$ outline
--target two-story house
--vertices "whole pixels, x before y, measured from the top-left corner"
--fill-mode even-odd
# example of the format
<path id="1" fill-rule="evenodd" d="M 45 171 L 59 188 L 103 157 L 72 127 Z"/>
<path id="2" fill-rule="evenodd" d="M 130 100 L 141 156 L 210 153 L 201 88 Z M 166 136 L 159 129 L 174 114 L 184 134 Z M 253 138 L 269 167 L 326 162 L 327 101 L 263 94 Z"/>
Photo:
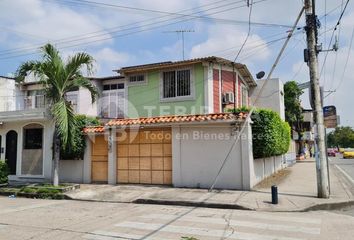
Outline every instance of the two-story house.
<path id="1" fill-rule="evenodd" d="M 165 62 L 134 66 L 124 67 L 115 71 L 120 74 L 116 77 L 102 78 L 100 82 L 102 93 L 102 97 L 98 104 L 101 105 L 99 115 L 103 118 L 130 118 L 172 115 L 217 113 L 223 112 L 228 108 L 235 108 L 249 105 L 249 91 L 257 85 L 246 66 L 242 64 L 232 62 L 228 60 L 216 57 L 207 57 L 196 59 L 173 62 Z"/>

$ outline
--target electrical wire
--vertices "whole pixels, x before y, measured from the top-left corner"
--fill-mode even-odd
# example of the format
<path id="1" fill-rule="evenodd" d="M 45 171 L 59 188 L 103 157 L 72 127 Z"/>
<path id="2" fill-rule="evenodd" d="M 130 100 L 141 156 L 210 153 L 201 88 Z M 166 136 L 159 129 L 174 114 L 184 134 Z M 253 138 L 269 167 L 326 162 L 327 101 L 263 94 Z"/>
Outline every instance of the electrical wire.
<path id="1" fill-rule="evenodd" d="M 134 31 L 119 35 L 113 35 L 107 38 L 103 38 L 86 42 L 77 44 L 67 45 L 60 47 L 60 49 L 70 48 L 78 46 L 87 45 L 98 42 L 101 42 L 105 40 L 109 40 L 113 38 L 128 36 L 134 34 L 147 31 L 158 28 L 182 22 L 188 21 L 196 17 L 190 17 L 192 18 L 180 20 L 176 22 L 169 23 L 162 25 L 155 26 L 148 28 L 143 29 L 136 31 Z M 23 56 L 32 55 L 37 53 L 37 47 L 32 49 L 36 49 L 36 51 L 28 53 L 8 56 L 0 58 L 0 60 L 19 57 Z M 236 6 L 238 7 L 234 7 L 226 9 L 211 13 L 208 15 L 212 15 L 224 12 L 243 7 L 246 7 L 244 6 Z M 266 0 L 262 0 L 258 1 L 253 3 L 253 4 L 265 1 L 268 1 Z M 140 28 L 144 26 L 139 26 L 140 27 L 133 27 L 136 28 Z M 151 24 L 146 24 L 145 26 L 148 25 L 153 25 Z M 152 23 L 155 24 L 157 23 Z M 127 30 L 129 29 L 124 29 Z"/>

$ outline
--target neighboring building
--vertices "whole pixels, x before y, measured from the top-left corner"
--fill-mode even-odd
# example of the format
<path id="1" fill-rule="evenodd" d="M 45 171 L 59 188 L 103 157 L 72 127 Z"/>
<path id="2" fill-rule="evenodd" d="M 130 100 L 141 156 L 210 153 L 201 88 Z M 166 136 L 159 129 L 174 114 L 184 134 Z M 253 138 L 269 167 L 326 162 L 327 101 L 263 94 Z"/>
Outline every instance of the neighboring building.
<path id="1" fill-rule="evenodd" d="M 257 80 L 257 87 L 254 88 L 251 93 L 251 104 L 259 108 L 271 109 L 279 114 L 282 120 L 285 120 L 285 116 L 284 93 L 284 86 L 282 82 L 277 77 L 273 79 L 269 79 L 266 83 L 266 80 L 262 79 L 263 80 Z"/>
<path id="2" fill-rule="evenodd" d="M 314 137 L 315 131 L 313 119 L 313 111 L 310 109 L 303 109 L 303 121 L 300 127 L 301 130 L 302 128 L 303 135 L 301 141 L 301 145 L 299 142 L 299 137 L 297 132 L 293 131 L 293 139 L 296 143 L 296 152 L 297 152 L 299 156 L 298 155 L 299 159 L 301 157 L 299 153 L 303 151 L 304 150 L 299 148 L 302 147 L 302 148 L 306 147 L 306 151 L 305 156 L 308 157 L 314 154 Z"/>

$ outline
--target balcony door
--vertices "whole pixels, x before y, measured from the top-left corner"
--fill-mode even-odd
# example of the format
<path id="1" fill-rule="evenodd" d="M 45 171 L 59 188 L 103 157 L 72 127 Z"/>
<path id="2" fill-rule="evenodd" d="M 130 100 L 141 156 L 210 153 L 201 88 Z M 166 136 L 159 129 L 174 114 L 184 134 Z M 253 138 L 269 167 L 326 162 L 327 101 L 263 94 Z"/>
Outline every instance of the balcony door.
<path id="1" fill-rule="evenodd" d="M 119 83 L 117 84 L 112 84 L 104 85 L 104 88 L 102 96 L 102 117 L 105 118 L 124 118 L 125 116 L 125 104 L 126 106 L 125 92 L 124 83 Z"/>

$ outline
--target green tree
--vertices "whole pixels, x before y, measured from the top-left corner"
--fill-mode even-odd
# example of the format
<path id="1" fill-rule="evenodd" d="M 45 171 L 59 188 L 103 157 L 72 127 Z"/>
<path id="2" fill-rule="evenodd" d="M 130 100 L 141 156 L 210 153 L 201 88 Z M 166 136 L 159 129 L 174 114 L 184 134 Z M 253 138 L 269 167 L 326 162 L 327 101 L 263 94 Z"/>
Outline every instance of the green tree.
<path id="1" fill-rule="evenodd" d="M 95 102 L 98 92 L 96 88 L 82 73 L 85 68 L 88 75 L 92 74 L 93 64 L 94 60 L 89 54 L 82 52 L 69 57 L 65 62 L 58 51 L 52 44 L 47 44 L 40 48 L 42 55 L 42 60 L 36 60 L 28 61 L 20 65 L 16 73 L 16 77 L 19 82 L 23 81 L 30 72 L 37 78 L 43 86 L 45 92 L 46 98 L 50 105 L 50 110 L 53 117 L 55 127 L 54 136 L 53 179 L 53 185 L 57 186 L 59 183 L 59 169 L 60 149 L 65 147 L 73 143 L 73 130 L 77 128 L 77 124 L 71 104 L 67 99 L 67 93 L 76 90 L 81 87 L 89 90 L 91 94 L 92 103 Z"/>
<path id="2" fill-rule="evenodd" d="M 349 148 L 354 147 L 354 132 L 353 128 L 346 126 L 347 127 L 342 126 L 344 127 L 338 127 L 332 132 L 327 135 L 327 143 L 329 147 L 336 147 Z"/>
<path id="3" fill-rule="evenodd" d="M 298 134 L 299 150 L 299 155 L 302 148 L 303 140 L 302 141 L 303 135 L 303 116 L 300 97 L 303 93 L 304 92 L 300 89 L 295 81 L 289 81 L 284 84 L 284 94 L 285 114 L 285 118 L 286 120 L 289 124 L 292 130 L 293 130 Z"/>

